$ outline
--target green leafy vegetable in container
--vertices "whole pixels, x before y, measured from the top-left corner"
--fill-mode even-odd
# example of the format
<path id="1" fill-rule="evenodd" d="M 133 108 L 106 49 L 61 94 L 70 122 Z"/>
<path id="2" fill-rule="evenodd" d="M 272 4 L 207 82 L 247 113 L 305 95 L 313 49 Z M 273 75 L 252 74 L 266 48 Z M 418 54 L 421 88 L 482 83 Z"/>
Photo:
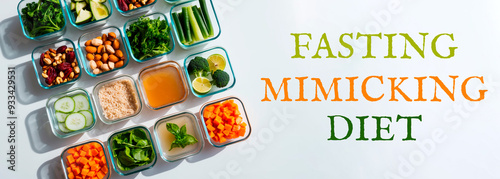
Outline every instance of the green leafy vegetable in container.
<path id="1" fill-rule="evenodd" d="M 146 165 L 150 163 L 154 160 L 155 156 L 151 142 L 148 138 L 146 132 L 140 129 L 135 129 L 118 134 L 112 138 L 112 149 L 113 157 L 116 158 L 118 168 L 123 171 L 127 171 L 140 166 Z"/>
<path id="2" fill-rule="evenodd" d="M 171 46 L 170 28 L 166 20 L 160 20 L 160 18 L 154 19 L 147 18 L 143 16 L 129 26 L 126 31 L 130 43 L 131 49 L 133 54 L 137 59 L 142 60 L 162 54 L 166 53 L 171 50 L 170 44 Z"/>
<path id="3" fill-rule="evenodd" d="M 64 18 L 61 6 L 58 0 L 40 0 L 36 2 L 27 3 L 25 7 L 21 10 L 22 14 L 21 16 L 22 22 L 29 36 L 34 37 L 58 31 L 64 26 Z"/>

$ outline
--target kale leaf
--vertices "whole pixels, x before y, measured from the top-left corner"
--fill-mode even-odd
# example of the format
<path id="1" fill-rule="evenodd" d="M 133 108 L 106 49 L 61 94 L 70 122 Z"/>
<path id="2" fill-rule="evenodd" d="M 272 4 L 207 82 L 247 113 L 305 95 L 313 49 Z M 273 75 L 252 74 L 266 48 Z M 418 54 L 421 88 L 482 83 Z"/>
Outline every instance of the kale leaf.
<path id="1" fill-rule="evenodd" d="M 166 20 L 160 20 L 160 18 L 154 19 L 146 18 L 142 15 L 140 18 L 129 26 L 126 31 L 130 44 L 133 54 L 137 59 L 142 60 L 162 54 L 170 51 L 171 40 L 170 33 L 170 28 Z"/>
<path id="2" fill-rule="evenodd" d="M 22 12 L 21 16 L 22 22 L 29 36 L 34 37 L 53 32 L 60 30 L 64 25 L 64 18 L 61 6 L 58 0 L 39 0 L 38 3 L 36 2 L 27 3 L 25 7 L 20 11 Z"/>

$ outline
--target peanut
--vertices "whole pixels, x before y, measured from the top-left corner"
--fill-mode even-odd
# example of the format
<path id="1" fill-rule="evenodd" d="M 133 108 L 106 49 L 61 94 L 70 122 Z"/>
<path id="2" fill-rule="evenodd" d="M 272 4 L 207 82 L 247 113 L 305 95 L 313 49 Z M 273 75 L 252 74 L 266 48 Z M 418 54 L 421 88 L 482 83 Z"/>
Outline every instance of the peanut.
<path id="1" fill-rule="evenodd" d="M 70 79 L 73 79 L 75 74 L 74 72 L 71 72 L 69 76 Z"/>
<path id="2" fill-rule="evenodd" d="M 115 52 L 115 51 L 111 45 L 105 45 L 106 51 L 107 53 L 114 54 Z"/>
<path id="3" fill-rule="evenodd" d="M 119 68 L 123 66 L 124 65 L 124 61 L 120 61 L 115 63 L 115 68 Z"/>
<path id="4" fill-rule="evenodd" d="M 80 68 L 77 66 L 74 67 L 74 72 L 77 74 L 81 73 L 80 72 Z"/>
<path id="5" fill-rule="evenodd" d="M 102 61 L 98 61 L 96 62 L 97 68 L 101 68 L 103 64 L 103 62 Z"/>
<path id="6" fill-rule="evenodd" d="M 97 52 L 97 48 L 92 46 L 86 46 L 85 49 L 87 53 L 96 53 Z"/>
<path id="7" fill-rule="evenodd" d="M 91 61 L 90 60 L 89 65 L 91 68 L 92 69 L 96 69 L 97 67 L 97 65 L 95 61 Z"/>
<path id="8" fill-rule="evenodd" d="M 93 40 L 89 40 L 85 42 L 85 46 L 90 46 L 92 41 Z"/>
<path id="9" fill-rule="evenodd" d="M 104 42 L 100 39 L 95 38 L 95 39 L 92 40 L 92 45 L 97 47 L 98 46 L 102 45 L 103 43 Z"/>
<path id="10" fill-rule="evenodd" d="M 100 69 L 97 68 L 93 70 L 94 75 L 95 74 L 99 74 L 100 73 Z"/>
<path id="11" fill-rule="evenodd" d="M 118 40 L 119 39 L 115 39 L 112 45 L 113 45 L 114 50 L 118 50 L 120 48 L 120 44 Z"/>
<path id="12" fill-rule="evenodd" d="M 95 56 L 94 60 L 96 61 L 100 61 L 102 57 L 100 54 L 96 54 L 93 56 Z"/>
<path id="13" fill-rule="evenodd" d="M 110 56 L 109 54 L 109 61 L 114 62 L 118 62 L 119 61 L 118 57 L 114 56 L 116 55 L 111 54 Z"/>
<path id="14" fill-rule="evenodd" d="M 124 57 L 123 56 L 123 52 L 120 50 L 116 50 L 115 55 L 120 58 Z"/>
<path id="15" fill-rule="evenodd" d="M 56 84 L 59 84 L 63 82 L 63 81 L 62 77 L 57 77 L 56 80 Z"/>
<path id="16" fill-rule="evenodd" d="M 52 60 L 49 58 L 44 58 L 43 60 L 46 65 L 48 65 L 52 64 Z"/>
<path id="17" fill-rule="evenodd" d="M 104 53 L 102 56 L 102 59 L 101 60 L 105 63 L 108 61 L 109 57 L 108 53 Z"/>
<path id="18" fill-rule="evenodd" d="M 105 71 L 109 71 L 110 70 L 108 64 L 103 64 L 101 67 L 102 70 Z"/>
<path id="19" fill-rule="evenodd" d="M 48 76 L 45 71 L 43 74 L 42 72 L 42 77 L 44 78 L 48 78 Z"/>
<path id="20" fill-rule="evenodd" d="M 97 48 L 97 53 L 103 53 L 104 46 L 103 45 L 99 45 Z"/>
<path id="21" fill-rule="evenodd" d="M 109 32 L 108 35 L 111 39 L 115 39 L 116 38 L 116 34 L 113 32 Z"/>
<path id="22" fill-rule="evenodd" d="M 94 55 L 90 53 L 86 53 L 88 54 L 86 56 L 87 60 L 92 61 L 95 59 Z"/>
<path id="23" fill-rule="evenodd" d="M 113 70 L 115 67 L 115 63 L 110 61 L 109 63 L 108 61 L 108 65 L 111 70 Z"/>

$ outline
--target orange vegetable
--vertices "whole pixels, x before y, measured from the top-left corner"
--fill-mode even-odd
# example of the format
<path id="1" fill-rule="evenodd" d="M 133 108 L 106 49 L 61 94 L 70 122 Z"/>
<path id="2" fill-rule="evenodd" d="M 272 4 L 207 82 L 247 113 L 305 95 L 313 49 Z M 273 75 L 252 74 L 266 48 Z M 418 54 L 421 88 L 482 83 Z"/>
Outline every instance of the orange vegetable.
<path id="1" fill-rule="evenodd" d="M 68 174 L 68 178 L 75 179 L 101 179 L 105 177 L 109 171 L 108 170 L 105 157 L 104 150 L 100 144 L 96 142 L 92 142 L 87 144 L 81 145 L 67 150 L 68 154 L 71 154 L 66 157 L 66 163 L 70 166 L 66 168 Z"/>
<path id="2" fill-rule="evenodd" d="M 246 123 L 244 123 L 239 110 L 238 104 L 235 103 L 234 100 L 228 100 L 208 106 L 203 110 L 203 116 L 210 138 L 215 141 L 221 143 L 225 142 L 229 139 L 233 139 L 244 136 L 246 131 Z"/>

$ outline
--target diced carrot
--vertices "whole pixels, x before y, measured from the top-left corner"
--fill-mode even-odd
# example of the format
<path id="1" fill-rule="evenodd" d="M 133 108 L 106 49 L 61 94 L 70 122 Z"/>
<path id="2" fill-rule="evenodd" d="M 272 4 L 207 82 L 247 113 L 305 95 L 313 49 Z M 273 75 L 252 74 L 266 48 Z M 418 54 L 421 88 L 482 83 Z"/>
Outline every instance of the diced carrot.
<path id="1" fill-rule="evenodd" d="M 102 156 L 100 162 L 101 160 L 102 165 L 106 165 L 106 161 L 107 163 L 105 156 Z"/>
<path id="2" fill-rule="evenodd" d="M 232 128 L 232 125 L 228 124 L 225 124 L 224 126 L 224 130 L 229 130 L 229 132 Z"/>
<path id="3" fill-rule="evenodd" d="M 239 137 L 240 136 L 244 136 L 245 134 L 245 128 L 241 128 L 238 132 Z"/>
<path id="4" fill-rule="evenodd" d="M 232 131 L 238 131 L 241 127 L 238 125 L 234 125 L 232 129 Z"/>
<path id="5" fill-rule="evenodd" d="M 240 111 L 236 108 L 234 111 L 233 115 L 236 116 L 237 116 L 241 115 Z"/>
<path id="6" fill-rule="evenodd" d="M 104 151 L 100 151 L 98 156 L 100 157 L 104 156 Z"/>
<path id="7" fill-rule="evenodd" d="M 75 179 L 83 179 L 83 177 L 81 176 L 76 176 Z"/>
<path id="8" fill-rule="evenodd" d="M 71 167 L 68 167 L 66 168 L 68 173 L 72 172 L 71 169 L 72 171 Z"/>
<path id="9" fill-rule="evenodd" d="M 93 178 L 92 176 L 92 179 L 98 179 L 98 178 L 96 174 Z"/>
<path id="10" fill-rule="evenodd" d="M 109 173 L 108 172 L 108 169 L 106 165 L 104 165 L 101 169 L 101 171 L 105 174 Z"/>
<path id="11" fill-rule="evenodd" d="M 222 123 L 218 125 L 217 128 L 217 129 L 224 130 L 224 125 Z"/>
<path id="12" fill-rule="evenodd" d="M 222 137 L 220 137 L 220 141 L 218 142 L 223 143 L 226 141 L 226 138 Z"/>
<path id="13" fill-rule="evenodd" d="M 78 153 L 79 152 L 83 146 L 81 145 L 76 147 L 75 148 Z"/>
<path id="14" fill-rule="evenodd" d="M 212 132 L 213 131 L 216 129 L 211 125 L 207 125 L 207 129 Z"/>
<path id="15" fill-rule="evenodd" d="M 91 168 L 92 171 L 96 171 L 96 172 L 100 170 L 101 166 L 100 168 L 99 164 L 95 164 L 97 165 L 92 165 Z"/>
<path id="16" fill-rule="evenodd" d="M 209 135 L 210 137 L 214 137 L 216 135 L 213 133 L 213 129 L 212 131 L 210 131 Z M 212 128 L 213 128 L 213 127 L 212 126 Z"/>
<path id="17" fill-rule="evenodd" d="M 90 170 L 89 167 L 90 169 L 90 165 L 86 164 L 82 167 L 85 168 L 86 168 Z"/>
<path id="18" fill-rule="evenodd" d="M 224 130 L 223 133 L 225 136 L 229 136 L 230 132 L 229 130 Z"/>
<path id="19" fill-rule="evenodd" d="M 203 111 L 203 116 L 204 118 L 208 118 L 212 115 L 212 111 L 210 111 L 207 109 L 205 109 L 204 113 Z"/>
<path id="20" fill-rule="evenodd" d="M 243 117 L 240 116 L 236 117 L 236 121 L 235 119 L 236 124 L 240 124 L 242 122 L 242 118 Z"/>
<path id="21" fill-rule="evenodd" d="M 74 159 L 75 158 L 79 158 L 80 157 L 79 152 L 74 151 L 76 152 L 74 153 L 73 154 Z"/>
<path id="22" fill-rule="evenodd" d="M 96 172 L 94 171 L 90 171 L 87 175 L 87 176 L 94 177 L 96 174 Z"/>
<path id="23" fill-rule="evenodd" d="M 248 125 L 245 123 L 241 123 L 240 126 L 242 127 L 246 127 Z"/>
<path id="24" fill-rule="evenodd" d="M 89 153 L 90 153 L 91 156 L 98 156 L 99 155 L 99 151 L 98 153 L 97 149 L 91 149 Z"/>
<path id="25" fill-rule="evenodd" d="M 75 160 L 73 156 L 72 155 L 68 155 L 67 158 L 67 159 L 70 164 L 75 163 Z"/>
<path id="26" fill-rule="evenodd" d="M 85 157 L 87 154 L 87 152 L 83 150 L 80 150 L 80 155 L 81 157 Z"/>
<path id="27" fill-rule="evenodd" d="M 91 166 L 96 165 L 95 161 L 94 160 L 90 160 L 88 164 Z"/>
<path id="28" fill-rule="evenodd" d="M 73 168 L 77 167 L 76 163 L 72 164 L 71 163 L 70 167 Z"/>
<path id="29" fill-rule="evenodd" d="M 84 165 L 88 163 L 88 159 L 85 157 L 82 157 L 78 158 L 79 163 L 78 161 L 79 164 Z"/>
<path id="30" fill-rule="evenodd" d="M 104 178 L 105 174 L 101 171 L 100 171 L 98 172 L 97 173 L 97 178 L 100 179 Z"/>
<path id="31" fill-rule="evenodd" d="M 72 172 L 76 175 L 79 175 L 80 174 L 80 170 L 82 170 L 78 167 L 74 168 L 72 168 Z"/>
<path id="32" fill-rule="evenodd" d="M 99 143 L 95 142 L 93 143 L 92 144 L 93 148 L 96 149 L 102 149 L 101 145 Z"/>
<path id="33" fill-rule="evenodd" d="M 88 153 L 90 149 L 90 145 L 89 144 L 85 144 L 82 148 L 82 150 Z"/>
<path id="34" fill-rule="evenodd" d="M 74 179 L 75 177 L 75 175 L 71 172 L 69 173 L 68 174 L 68 178 L 70 179 Z"/>
<path id="35" fill-rule="evenodd" d="M 72 154 L 76 152 L 76 149 L 75 148 L 71 148 L 66 151 L 70 154 Z"/>
<path id="36" fill-rule="evenodd" d="M 83 168 L 85 169 L 82 169 L 81 174 L 85 176 L 88 175 L 88 174 L 90 171 L 91 170 L 87 168 Z"/>

